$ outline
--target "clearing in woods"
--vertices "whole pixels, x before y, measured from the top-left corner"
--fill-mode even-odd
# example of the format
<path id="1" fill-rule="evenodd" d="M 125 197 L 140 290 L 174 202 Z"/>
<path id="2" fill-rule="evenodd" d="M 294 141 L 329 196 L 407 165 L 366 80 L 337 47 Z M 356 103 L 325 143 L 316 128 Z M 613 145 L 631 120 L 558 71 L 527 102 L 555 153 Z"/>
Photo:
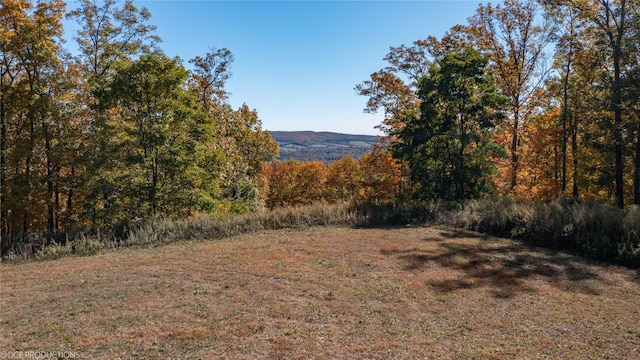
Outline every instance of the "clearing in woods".
<path id="1" fill-rule="evenodd" d="M 269 231 L 216 241 L 191 241 L 153 248 L 127 248 L 86 257 L 73 257 L 52 261 L 0 265 L 0 351 L 74 351 L 82 358 L 114 359 L 199 358 L 373 359 L 450 358 L 510 359 L 514 358 L 631 359 L 640 357 L 640 288 L 637 273 L 624 268 L 604 266 L 565 254 L 530 247 L 514 241 L 446 228 L 361 229 L 339 228 L 313 228 L 302 230 Z"/>

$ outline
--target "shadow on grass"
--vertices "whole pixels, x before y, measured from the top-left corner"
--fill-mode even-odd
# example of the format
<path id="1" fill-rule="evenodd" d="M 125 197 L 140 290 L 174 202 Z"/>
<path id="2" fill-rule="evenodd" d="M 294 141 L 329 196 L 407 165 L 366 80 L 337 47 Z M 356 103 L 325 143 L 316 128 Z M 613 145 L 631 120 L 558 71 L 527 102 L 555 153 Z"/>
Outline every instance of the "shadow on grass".
<path id="1" fill-rule="evenodd" d="M 487 236 L 462 230 L 447 230 L 424 240 L 434 245 L 428 249 L 382 250 L 381 253 L 388 256 L 395 256 L 404 263 L 405 270 L 413 271 L 418 270 L 431 271 L 434 265 L 455 271 L 459 276 L 432 280 L 427 283 L 438 292 L 452 292 L 464 289 L 488 289 L 495 298 L 511 298 L 519 293 L 536 292 L 537 288 L 527 279 L 536 279 L 563 291 L 576 292 L 591 295 L 599 294 L 597 283 L 604 281 L 586 265 L 586 261 L 546 249 L 531 247 L 518 242 L 493 240 Z"/>

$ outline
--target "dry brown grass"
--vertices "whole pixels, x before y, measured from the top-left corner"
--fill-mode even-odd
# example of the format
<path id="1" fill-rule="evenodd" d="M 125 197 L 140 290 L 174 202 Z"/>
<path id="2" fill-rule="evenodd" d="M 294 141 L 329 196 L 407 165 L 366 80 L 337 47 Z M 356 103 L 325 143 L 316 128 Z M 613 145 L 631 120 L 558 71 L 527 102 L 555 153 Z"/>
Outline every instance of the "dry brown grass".
<path id="1" fill-rule="evenodd" d="M 1 281 L 0 350 L 76 351 L 84 358 L 149 358 L 323 359 L 344 358 L 381 359 L 441 358 L 458 359 L 568 358 L 575 359 L 634 359 L 640 357 L 640 288 L 637 273 L 623 268 L 602 266 L 567 255 L 527 247 L 519 243 L 464 231 L 439 228 L 370 229 L 314 228 L 303 230 L 269 231 L 210 242 L 186 242 L 153 248 L 127 248 L 91 256 L 0 266 Z"/>

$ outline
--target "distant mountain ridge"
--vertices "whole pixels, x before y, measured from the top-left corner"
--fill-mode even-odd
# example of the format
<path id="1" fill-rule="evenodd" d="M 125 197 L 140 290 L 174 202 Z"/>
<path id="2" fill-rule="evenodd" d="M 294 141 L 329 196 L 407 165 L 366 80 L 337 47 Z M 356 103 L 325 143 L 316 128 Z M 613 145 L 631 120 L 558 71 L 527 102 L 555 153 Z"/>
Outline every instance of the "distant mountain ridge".
<path id="1" fill-rule="evenodd" d="M 271 131 L 272 138 L 278 142 L 280 147 L 280 155 L 279 160 L 292 160 L 307 161 L 316 160 L 329 163 L 350 155 L 357 158 L 364 153 L 370 151 L 377 142 L 380 137 L 369 135 L 358 135 L 329 132 L 299 131 Z"/>

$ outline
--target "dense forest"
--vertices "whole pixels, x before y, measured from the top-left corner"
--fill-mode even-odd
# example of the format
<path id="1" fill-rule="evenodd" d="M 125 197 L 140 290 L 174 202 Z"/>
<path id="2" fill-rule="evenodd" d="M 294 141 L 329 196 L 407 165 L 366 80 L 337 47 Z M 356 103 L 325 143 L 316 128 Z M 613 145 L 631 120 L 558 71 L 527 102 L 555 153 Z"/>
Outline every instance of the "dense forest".
<path id="1" fill-rule="evenodd" d="M 368 98 L 366 112 L 384 112 L 385 118 L 379 128 L 387 136 L 375 149 L 357 158 L 347 157 L 328 165 L 318 162 L 277 162 L 278 144 L 263 128 L 256 111 L 245 105 L 235 110 L 229 103 L 225 86 L 234 55 L 226 48 L 215 49 L 187 61 L 165 55 L 147 10 L 131 2 L 81 0 L 77 9 L 68 9 L 62 0 L 4 0 L 0 8 L 0 220 L 3 255 L 36 237 L 62 241 L 79 233 L 110 232 L 118 236 L 148 220 L 162 217 L 183 218 L 203 213 L 243 212 L 317 202 L 363 200 L 379 203 L 402 199 L 437 199 L 457 201 L 497 195 L 535 200 L 569 197 L 610 202 L 623 209 L 629 203 L 640 204 L 640 38 L 640 5 L 635 1 L 616 0 L 538 1 L 507 0 L 496 5 L 482 3 L 467 23 L 454 26 L 440 39 L 431 36 L 408 45 L 393 46 L 384 60 L 389 64 L 355 87 L 358 93 Z M 74 38 L 80 50 L 74 55 L 64 46 L 62 21 L 66 17 L 80 24 Z"/>
<path id="2" fill-rule="evenodd" d="M 366 111 L 384 111 L 385 119 L 380 128 L 391 136 L 391 149 L 396 157 L 409 163 L 417 194 L 422 197 L 463 198 L 477 196 L 489 192 L 535 199 L 547 199 L 565 195 L 614 202 L 622 208 L 627 202 L 640 203 L 640 121 L 638 108 L 640 23 L 638 2 L 622 0 L 536 1 L 507 0 L 497 5 L 480 5 L 467 23 L 452 27 L 441 39 L 430 37 L 410 44 L 393 47 L 385 58 L 389 65 L 355 87 L 361 94 L 369 98 Z"/>
<path id="3" fill-rule="evenodd" d="M 158 46 L 160 40 L 149 23 L 150 13 L 144 8 L 139 8 L 130 2 L 82 0 L 79 8 L 66 12 L 64 1 L 9 0 L 3 2 L 0 11 L 0 92 L 2 209 L 1 220 L 4 252 L 14 243 L 44 232 L 54 237 L 80 230 L 122 230 L 144 220 L 158 216 L 186 216 L 193 213 L 226 210 L 246 211 L 257 208 L 262 202 L 260 171 L 263 163 L 277 155 L 277 144 L 261 126 L 257 113 L 246 105 L 234 110 L 228 103 L 225 87 L 233 57 L 228 49 L 213 50 L 188 61 L 194 70 L 188 71 L 180 58 L 168 58 Z M 73 56 L 63 47 L 61 22 L 65 16 L 78 22 L 80 29 L 74 36 L 80 50 Z"/>
<path id="4" fill-rule="evenodd" d="M 389 65 L 355 88 L 369 98 L 366 111 L 384 111 L 386 121 L 379 127 L 391 136 L 391 149 L 398 158 L 409 161 L 411 178 L 421 197 L 467 198 L 494 191 L 500 194 L 537 199 L 545 199 L 564 195 L 613 201 L 620 207 L 630 202 L 640 204 L 640 122 L 638 108 L 640 23 L 638 2 L 634 1 L 522 1 L 508 0 L 496 5 L 480 5 L 468 23 L 454 26 L 440 39 L 430 37 L 393 48 L 385 58 Z"/>

